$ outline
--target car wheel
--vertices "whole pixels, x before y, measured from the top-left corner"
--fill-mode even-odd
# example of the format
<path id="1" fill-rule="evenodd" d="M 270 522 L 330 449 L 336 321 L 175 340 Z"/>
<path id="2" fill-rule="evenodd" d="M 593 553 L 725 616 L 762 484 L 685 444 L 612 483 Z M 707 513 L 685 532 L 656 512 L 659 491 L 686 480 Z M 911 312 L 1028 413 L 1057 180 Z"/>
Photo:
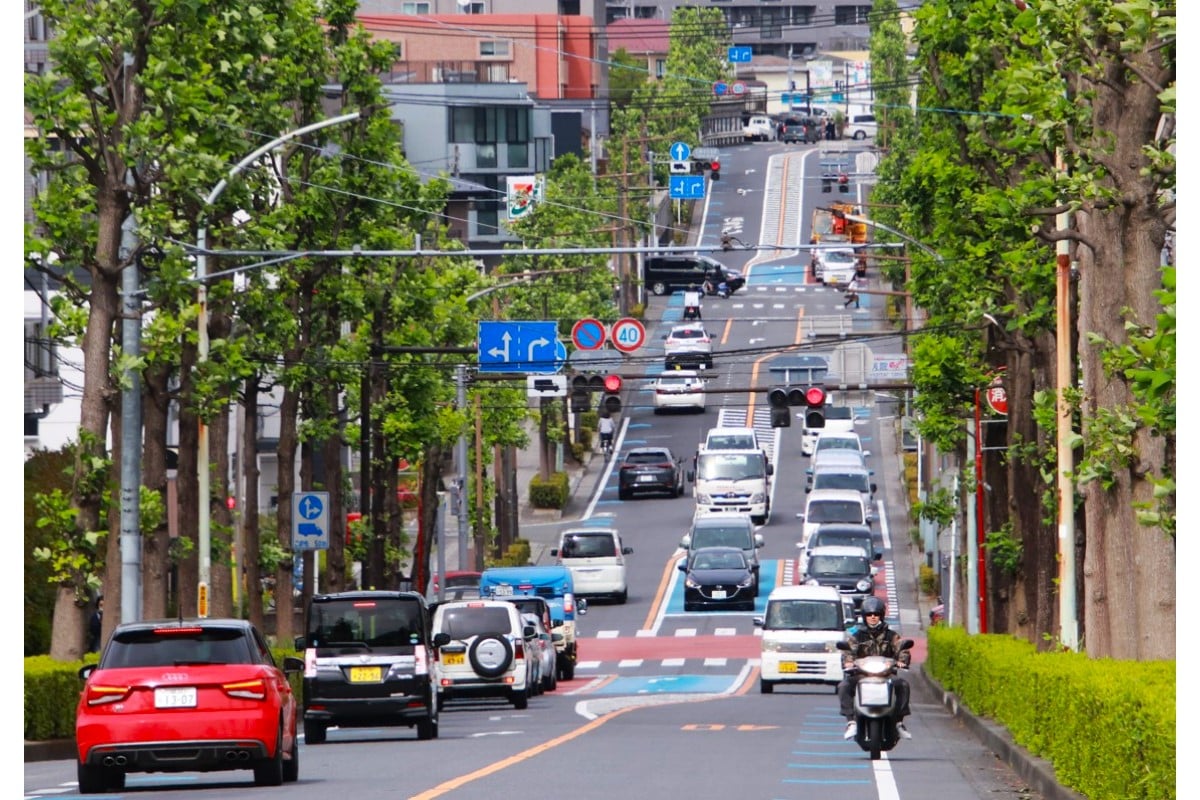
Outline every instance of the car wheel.
<path id="1" fill-rule="evenodd" d="M 557 666 L 548 673 L 548 675 L 543 675 L 543 691 L 555 691 L 557 688 Z"/>
<path id="2" fill-rule="evenodd" d="M 615 600 L 617 604 L 625 604 L 628 598 L 628 594 L 627 590 L 623 590 L 615 595 Z"/>
<path id="3" fill-rule="evenodd" d="M 853 135 L 854 140 L 861 140 L 866 138 L 865 132 L 861 131 L 856 131 Z"/>
<path id="4" fill-rule="evenodd" d="M 282 767 L 282 777 L 284 782 L 294 782 L 298 781 L 300 760 L 298 743 L 299 739 L 298 735 L 294 735 L 293 737 L 288 759 L 284 760 Z"/>
<path id="5" fill-rule="evenodd" d="M 474 671 L 481 677 L 490 678 L 500 677 L 508 670 L 513 660 L 513 647 L 503 635 L 492 634 L 477 637 L 470 647 L 468 653 L 469 661 Z"/>
<path id="6" fill-rule="evenodd" d="M 428 715 L 417 722 L 416 728 L 418 740 L 425 741 L 438 738 L 439 720 L 435 701 L 435 709 L 431 711 Z"/>
<path id="7" fill-rule="evenodd" d="M 575 662 L 572 660 L 566 660 L 559 670 L 559 678 L 562 680 L 569 681 L 574 679 L 575 667 Z"/>
<path id="8" fill-rule="evenodd" d="M 510 697 L 512 704 L 516 710 L 524 710 L 528 708 L 528 694 L 526 689 L 521 691 L 513 691 Z"/>
<path id="9" fill-rule="evenodd" d="M 283 783 L 283 730 L 281 725 L 278 731 L 275 752 L 274 756 L 262 759 L 255 763 L 253 767 L 255 786 L 278 786 Z"/>
<path id="10" fill-rule="evenodd" d="M 305 740 L 307 745 L 318 745 L 326 742 L 327 726 L 321 723 L 305 720 L 303 726 Z"/>
<path id="11" fill-rule="evenodd" d="M 774 687 L 774 682 L 763 679 L 760 679 L 760 693 L 765 694 L 772 694 Z"/>
<path id="12" fill-rule="evenodd" d="M 661 282 L 654 282 L 651 286 L 651 292 L 656 296 L 661 296 L 667 293 L 667 287 L 665 283 Z"/>
<path id="13" fill-rule="evenodd" d="M 98 794 L 123 789 L 125 782 L 125 773 L 100 767 L 95 767 L 81 763 L 77 763 L 77 780 L 80 793 L 85 794 Z"/>
<path id="14" fill-rule="evenodd" d="M 627 500 L 631 497 L 630 493 L 623 489 L 619 489 L 618 496 L 620 500 Z"/>

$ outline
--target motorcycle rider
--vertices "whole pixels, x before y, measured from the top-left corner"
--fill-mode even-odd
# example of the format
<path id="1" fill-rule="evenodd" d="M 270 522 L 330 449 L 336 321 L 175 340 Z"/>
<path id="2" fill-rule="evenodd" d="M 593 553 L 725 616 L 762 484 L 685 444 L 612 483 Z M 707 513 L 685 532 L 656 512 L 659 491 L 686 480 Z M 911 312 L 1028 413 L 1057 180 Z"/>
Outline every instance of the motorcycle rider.
<path id="1" fill-rule="evenodd" d="M 843 739 L 853 739 L 856 732 L 854 705 L 855 692 L 860 676 L 852 671 L 854 659 L 875 655 L 896 659 L 901 668 L 908 669 L 911 658 L 909 650 L 899 650 L 901 638 L 898 633 L 890 629 L 884 620 L 887 604 L 879 597 L 871 596 L 864 599 L 861 608 L 863 623 L 848 630 L 847 641 L 851 648 L 842 652 L 843 669 L 847 670 L 844 678 L 838 685 L 840 712 L 848 720 Z M 913 738 L 902 721 L 910 714 L 909 703 L 910 688 L 906 679 L 897 672 L 892 678 L 896 698 L 897 730 L 902 737 L 908 739 Z"/>

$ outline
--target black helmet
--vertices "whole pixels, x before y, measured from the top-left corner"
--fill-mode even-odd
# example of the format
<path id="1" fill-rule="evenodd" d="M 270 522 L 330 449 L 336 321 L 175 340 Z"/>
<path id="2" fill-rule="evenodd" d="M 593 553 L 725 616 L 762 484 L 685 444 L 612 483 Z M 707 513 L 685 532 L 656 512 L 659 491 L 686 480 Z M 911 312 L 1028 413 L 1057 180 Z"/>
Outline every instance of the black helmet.
<path id="1" fill-rule="evenodd" d="M 879 614 L 879 622 L 875 625 L 867 624 L 868 628 L 874 628 L 883 624 L 883 619 L 886 613 L 886 603 L 881 599 L 875 596 L 871 596 L 864 599 L 861 607 L 864 623 L 868 614 Z"/>

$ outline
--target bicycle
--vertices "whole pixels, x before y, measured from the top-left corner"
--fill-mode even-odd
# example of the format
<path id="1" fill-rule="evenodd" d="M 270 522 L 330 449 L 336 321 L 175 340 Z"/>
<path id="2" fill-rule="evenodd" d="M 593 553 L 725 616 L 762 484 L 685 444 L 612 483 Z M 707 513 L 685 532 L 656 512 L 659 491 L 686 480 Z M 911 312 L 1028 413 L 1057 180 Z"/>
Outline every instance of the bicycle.
<path id="1" fill-rule="evenodd" d="M 601 434 L 600 440 L 601 448 L 606 462 L 611 458 L 613 450 L 613 441 L 611 435 L 606 436 Z"/>

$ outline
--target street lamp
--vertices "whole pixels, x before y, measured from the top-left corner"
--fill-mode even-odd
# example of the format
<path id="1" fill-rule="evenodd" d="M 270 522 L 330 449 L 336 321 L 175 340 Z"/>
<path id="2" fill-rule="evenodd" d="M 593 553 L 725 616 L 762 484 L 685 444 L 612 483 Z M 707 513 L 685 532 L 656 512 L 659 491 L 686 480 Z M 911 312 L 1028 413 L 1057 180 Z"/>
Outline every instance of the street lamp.
<path id="1" fill-rule="evenodd" d="M 208 616 L 208 591 L 211 573 L 211 497 L 208 427 L 201 414 L 199 422 L 198 460 L 198 488 L 199 500 L 198 535 L 199 561 L 197 595 L 197 617 L 204 618 Z M 203 208 L 210 209 L 232 180 L 259 157 L 292 139 L 317 130 L 357 119 L 361 116 L 361 111 L 351 113 L 317 122 L 283 134 L 257 149 L 237 163 L 213 188 L 203 201 Z M 197 365 L 206 363 L 209 351 L 207 289 L 207 231 L 206 218 L 202 217 L 197 233 L 195 278 L 197 282 L 199 303 Z"/>

